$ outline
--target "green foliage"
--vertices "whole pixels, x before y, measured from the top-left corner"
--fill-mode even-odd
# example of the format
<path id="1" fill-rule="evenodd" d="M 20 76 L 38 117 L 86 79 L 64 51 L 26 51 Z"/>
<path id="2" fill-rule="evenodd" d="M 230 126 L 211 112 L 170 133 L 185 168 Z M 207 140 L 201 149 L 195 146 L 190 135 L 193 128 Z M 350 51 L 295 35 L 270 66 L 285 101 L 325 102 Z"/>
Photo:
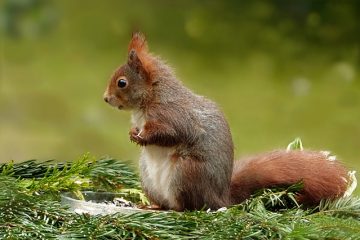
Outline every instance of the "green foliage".
<path id="1" fill-rule="evenodd" d="M 128 162 L 120 162 L 112 158 L 107 157 L 99 160 L 95 162 L 89 171 L 89 177 L 91 177 L 96 185 L 101 186 L 105 189 L 124 188 L 122 187 L 131 188 L 141 188 L 139 183 L 137 174 L 134 173 L 133 169 L 129 168 L 132 164 Z"/>
<path id="2" fill-rule="evenodd" d="M 89 188 L 93 190 L 104 189 L 120 192 L 125 195 L 142 195 L 136 175 L 125 163 L 109 158 L 97 160 L 91 159 L 87 154 L 73 163 L 55 164 L 51 161 L 40 163 L 33 161 L 16 164 L 11 163 L 0 166 L 1 171 L 0 180 L 0 239 L 123 239 L 356 239 L 360 230 L 360 199 L 356 197 L 349 197 L 331 201 L 324 201 L 314 209 L 305 209 L 298 205 L 294 197 L 302 187 L 301 182 L 287 188 L 267 189 L 259 191 L 248 200 L 241 204 L 229 208 L 216 211 L 196 211 L 180 213 L 176 212 L 147 212 L 128 215 L 118 214 L 99 216 L 81 215 L 70 212 L 53 196 L 64 190 L 73 190 L 80 191 Z M 79 179 L 88 181 L 86 185 L 73 183 Z M 36 174 L 35 178 L 30 178 L 25 169 Z M 111 179 L 105 183 L 99 179 L 107 178 Z"/>
<path id="3" fill-rule="evenodd" d="M 121 196 L 125 198 L 130 200 L 132 202 L 140 202 L 144 205 L 149 205 L 150 203 L 146 196 L 145 195 L 142 191 L 143 190 L 133 188 L 131 189 L 122 189 L 118 192 L 119 196 Z"/>
<path id="4" fill-rule="evenodd" d="M 303 150 L 303 146 L 302 142 L 300 138 L 297 138 L 287 146 L 287 150 Z"/>
<path id="5" fill-rule="evenodd" d="M 15 166 L 13 162 L 5 163 L 0 165 L 1 174 L 4 175 L 10 175 L 14 177 L 29 178 L 42 178 L 45 176 L 46 172 L 53 170 L 55 168 L 59 169 L 57 170 L 61 170 L 64 168 L 64 164 L 62 163 L 55 164 L 53 160 L 49 160 L 42 162 L 38 162 L 35 160 L 28 160 L 23 162 L 15 164 Z"/>
<path id="6" fill-rule="evenodd" d="M 319 213 L 328 215 L 333 216 L 345 218 L 352 217 L 356 219 L 360 220 L 360 211 L 359 207 L 360 203 L 360 198 L 346 197 L 347 198 L 342 198 L 336 201 L 325 200 L 321 202 L 319 206 L 318 207 Z"/>
<path id="7" fill-rule="evenodd" d="M 280 187 L 269 189 L 262 189 L 258 191 L 254 194 L 252 199 L 246 200 L 242 205 L 244 208 L 244 210 L 250 210 L 256 208 L 260 206 L 264 205 L 266 209 L 276 210 L 295 207 L 300 207 L 295 198 L 297 192 L 303 188 L 303 182 L 299 182 L 295 184 L 288 187 Z"/>
<path id="8" fill-rule="evenodd" d="M 110 190 L 119 190 L 125 188 L 140 188 L 138 177 L 126 162 L 120 162 L 111 158 L 104 158 L 97 160 L 90 157 L 88 153 L 77 160 L 70 163 L 54 163 L 53 159 L 40 163 L 33 160 L 26 161 L 22 163 L 16 164 L 12 162 L 4 164 L 0 164 L 0 174 L 4 176 L 11 176 L 19 179 L 19 184 L 26 188 L 29 192 L 33 193 L 38 191 L 45 192 L 50 192 L 69 191 L 83 189 Z"/>
<path id="9" fill-rule="evenodd" d="M 27 194 L 23 192 L 23 188 L 19 187 L 19 181 L 11 177 L 4 176 L 0 176 L 0 239 L 27 239 L 31 238 L 40 239 L 48 239 L 55 236 L 58 232 L 57 227 L 61 226 L 62 222 L 70 217 L 71 215 L 59 202 L 51 200 L 45 199 L 39 196 L 35 197 Z"/>
<path id="10" fill-rule="evenodd" d="M 60 169 L 55 165 L 48 168 L 44 174 L 44 178 L 30 179 L 24 179 L 20 180 L 22 185 L 28 189 L 30 193 L 47 192 L 72 191 L 76 190 L 90 187 L 90 179 L 86 178 L 84 174 L 89 170 L 88 164 L 89 164 L 94 160 L 89 160 L 88 156 L 85 155 L 77 161 L 70 164 L 64 164 Z"/>

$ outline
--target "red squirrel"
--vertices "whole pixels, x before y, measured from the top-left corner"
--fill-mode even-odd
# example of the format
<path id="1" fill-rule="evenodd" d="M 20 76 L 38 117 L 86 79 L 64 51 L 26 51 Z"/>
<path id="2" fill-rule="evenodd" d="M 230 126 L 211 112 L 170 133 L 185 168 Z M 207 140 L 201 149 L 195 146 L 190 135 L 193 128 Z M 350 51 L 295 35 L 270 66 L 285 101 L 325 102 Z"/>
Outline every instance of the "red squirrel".
<path id="1" fill-rule="evenodd" d="M 132 110 L 132 127 L 129 133 L 130 140 L 141 146 L 140 173 L 143 190 L 152 203 L 159 206 L 163 209 L 170 209 L 178 211 L 200 209 L 204 208 L 217 209 L 242 202 L 258 189 L 269 187 L 290 185 L 303 180 L 304 188 L 298 194 L 297 199 L 300 203 L 312 205 L 318 203 L 323 198 L 329 199 L 341 197 L 347 189 L 348 179 L 347 171 L 338 161 L 329 161 L 324 153 L 312 151 L 279 150 L 252 157 L 244 161 L 236 161 L 234 167 L 234 148 L 231 133 L 227 122 L 222 112 L 215 103 L 202 96 L 196 95 L 184 86 L 175 76 L 171 68 L 160 59 L 149 52 L 145 38 L 141 33 L 134 33 L 129 44 L 127 62 L 116 70 L 112 76 L 104 94 L 104 100 L 112 106 L 119 109 Z"/>

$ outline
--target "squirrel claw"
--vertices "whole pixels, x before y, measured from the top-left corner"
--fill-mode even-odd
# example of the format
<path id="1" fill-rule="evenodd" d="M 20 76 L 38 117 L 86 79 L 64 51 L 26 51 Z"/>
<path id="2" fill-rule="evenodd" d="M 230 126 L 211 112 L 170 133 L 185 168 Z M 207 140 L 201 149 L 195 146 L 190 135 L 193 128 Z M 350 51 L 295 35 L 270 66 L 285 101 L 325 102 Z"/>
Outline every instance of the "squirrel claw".
<path id="1" fill-rule="evenodd" d="M 132 128 L 129 133 L 130 137 L 130 140 L 135 143 L 142 146 L 147 144 L 145 142 L 144 140 L 144 137 L 141 136 L 141 133 L 144 131 L 137 129 L 139 128 Z"/>
<path id="2" fill-rule="evenodd" d="M 136 136 L 137 137 L 141 139 L 143 139 L 143 137 L 139 134 L 141 134 L 143 130 L 140 130 Z"/>

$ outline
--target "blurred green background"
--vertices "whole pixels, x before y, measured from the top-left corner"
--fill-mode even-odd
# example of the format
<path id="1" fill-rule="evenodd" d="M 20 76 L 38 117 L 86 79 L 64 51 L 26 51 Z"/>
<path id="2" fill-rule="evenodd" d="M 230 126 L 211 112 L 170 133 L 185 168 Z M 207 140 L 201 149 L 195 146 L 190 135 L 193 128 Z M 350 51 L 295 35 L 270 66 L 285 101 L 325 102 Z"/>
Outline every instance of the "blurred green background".
<path id="1" fill-rule="evenodd" d="M 137 161 L 139 148 L 128 140 L 130 113 L 113 109 L 103 102 L 102 96 L 110 75 L 117 66 L 125 62 L 127 45 L 133 30 L 138 29 L 146 34 L 152 51 L 168 61 L 176 70 L 178 77 L 191 89 L 216 101 L 221 107 L 229 120 L 236 148 L 236 157 L 283 147 L 296 137 L 301 137 L 305 147 L 313 149 L 331 150 L 351 168 L 360 170 L 360 79 L 359 75 L 360 57 L 360 1 L 288 1 L 284 0 L 268 1 L 124 1 L 108 0 L 104 1 L 66 0 L 51 1 L 31 0 L 1 0 L 0 5 L 0 111 L 0 163 L 11 160 L 20 161 L 33 158 L 71 160 L 88 151 L 95 156 L 110 155 L 116 158 Z"/>

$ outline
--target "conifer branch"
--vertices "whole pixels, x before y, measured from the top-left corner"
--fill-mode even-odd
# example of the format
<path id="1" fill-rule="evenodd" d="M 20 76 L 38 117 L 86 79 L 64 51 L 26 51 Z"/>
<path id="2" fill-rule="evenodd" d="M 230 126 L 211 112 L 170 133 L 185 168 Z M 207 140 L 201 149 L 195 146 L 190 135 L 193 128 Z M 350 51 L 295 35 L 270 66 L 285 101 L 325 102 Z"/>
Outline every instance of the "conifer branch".
<path id="1" fill-rule="evenodd" d="M 116 214 L 101 216 L 80 215 L 69 211 L 58 202 L 59 191 L 64 190 L 83 190 L 88 189 L 97 190 L 122 191 L 126 195 L 139 191 L 140 185 L 137 176 L 126 163 L 110 158 L 95 160 L 87 156 L 71 163 L 57 163 L 50 161 L 40 163 L 33 160 L 22 163 L 13 163 L 0 165 L 0 239 L 135 239 L 288 239 L 356 239 L 360 230 L 360 200 L 356 197 L 350 197 L 324 201 L 315 209 L 304 209 L 298 206 L 294 197 L 297 191 L 301 189 L 301 182 L 287 188 L 265 189 L 256 193 L 248 200 L 243 203 L 222 211 L 195 211 L 182 213 L 172 212 L 148 212 L 129 215 Z M 88 184 L 75 184 L 79 180 L 89 180 Z M 127 191 L 134 188 L 136 191 Z"/>

